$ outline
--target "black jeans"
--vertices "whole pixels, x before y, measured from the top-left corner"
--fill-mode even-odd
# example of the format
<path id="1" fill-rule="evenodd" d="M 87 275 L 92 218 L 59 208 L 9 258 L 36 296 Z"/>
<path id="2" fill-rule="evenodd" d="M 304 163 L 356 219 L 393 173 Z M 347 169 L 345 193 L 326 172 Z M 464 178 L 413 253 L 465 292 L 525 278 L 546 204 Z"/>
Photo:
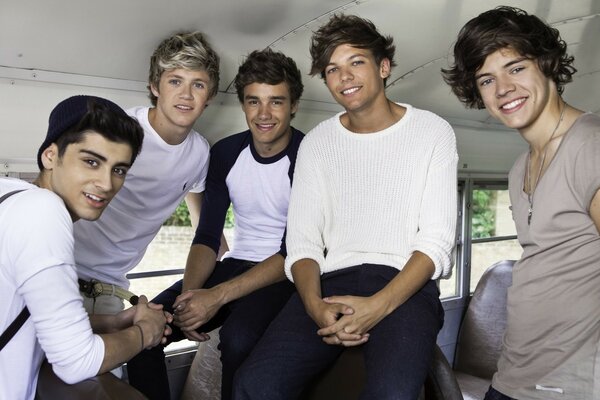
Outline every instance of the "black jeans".
<path id="1" fill-rule="evenodd" d="M 439 298 L 439 291 L 434 281 L 429 281 L 423 288 L 371 329 L 369 340 L 363 345 L 367 380 L 361 399 L 416 399 L 424 382 L 432 357 L 437 335 L 443 323 L 443 311 Z M 296 292 L 274 320 L 237 372 L 234 383 L 234 400 L 264 400 L 297 399 L 310 381 L 335 361 L 345 347 L 326 344 L 317 334 L 318 326 L 307 314 L 299 296 Z M 370 296 L 383 288 L 398 273 L 397 269 L 382 265 L 364 264 L 324 274 L 321 280 L 322 296 L 341 295 Z"/>
<path id="2" fill-rule="evenodd" d="M 295 289 L 292 283 L 286 280 L 258 290 L 248 295 L 223 306 L 211 320 L 196 330 L 200 332 L 209 332 L 221 326 L 219 348 L 221 352 L 222 370 L 222 399 L 230 399 L 233 376 L 238 368 L 248 355 L 267 327 L 287 301 Z M 145 350 L 128 362 L 128 374 L 130 384 L 152 400 L 169 400 L 170 392 L 165 362 L 164 347 L 160 345 L 149 350 Z M 253 267 L 256 263 L 228 258 L 216 264 L 215 269 L 203 288 L 210 288 L 238 276 Z M 158 295 L 152 302 L 163 305 L 165 310 L 173 312 L 172 306 L 177 296 L 181 294 L 183 282 L 180 280 Z M 168 337 L 169 343 L 184 340 L 185 336 L 180 329 L 172 325 L 173 333 Z"/>
<path id="3" fill-rule="evenodd" d="M 511 397 L 505 395 L 495 389 L 491 386 L 490 386 L 484 398 L 484 400 L 518 400 Z"/>

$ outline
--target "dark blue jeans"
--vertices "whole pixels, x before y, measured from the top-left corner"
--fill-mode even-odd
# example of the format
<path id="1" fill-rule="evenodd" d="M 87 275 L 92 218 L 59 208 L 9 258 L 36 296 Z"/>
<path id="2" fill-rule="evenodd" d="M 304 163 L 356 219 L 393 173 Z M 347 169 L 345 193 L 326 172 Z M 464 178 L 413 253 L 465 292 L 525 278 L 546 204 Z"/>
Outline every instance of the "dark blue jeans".
<path id="1" fill-rule="evenodd" d="M 490 386 L 484 398 L 484 400 L 518 400 L 511 397 L 505 395 L 495 389 L 491 386 Z"/>
<path id="2" fill-rule="evenodd" d="M 361 399 L 416 399 L 424 382 L 432 357 L 437 335 L 443 323 L 443 311 L 439 298 L 439 291 L 434 281 L 430 281 L 418 292 L 375 326 L 370 332 L 369 341 L 363 345 L 367 378 L 365 389 L 361 395 Z M 297 399 L 310 381 L 334 362 L 345 348 L 326 344 L 316 333 L 318 326 L 306 313 L 299 295 L 295 293 L 264 334 L 235 376 L 233 398 L 238 400 L 242 399 L 261 400 Z M 399 273 L 397 269 L 381 265 L 365 264 L 322 275 L 322 296 L 341 295 L 371 296 L 382 288 Z"/>
<path id="3" fill-rule="evenodd" d="M 229 399 L 231 395 L 231 387 L 235 372 L 248 355 L 269 324 L 285 304 L 294 290 L 293 284 L 286 280 L 258 290 L 248 295 L 223 306 L 212 319 L 198 329 L 198 332 L 209 332 L 221 326 L 219 348 L 221 352 L 222 370 L 222 399 Z M 165 400 L 171 398 L 165 362 L 164 347 L 159 345 L 152 349 L 143 351 L 127 363 L 129 383 L 152 400 Z M 244 273 L 255 265 L 256 263 L 228 258 L 216 263 L 215 270 L 203 287 L 210 288 Z M 152 302 L 163 305 L 165 310 L 173 312 L 172 306 L 177 296 L 181 294 L 183 282 L 180 280 L 158 295 Z M 185 339 L 183 332 L 172 324 L 173 333 L 168 338 L 170 343 Z"/>

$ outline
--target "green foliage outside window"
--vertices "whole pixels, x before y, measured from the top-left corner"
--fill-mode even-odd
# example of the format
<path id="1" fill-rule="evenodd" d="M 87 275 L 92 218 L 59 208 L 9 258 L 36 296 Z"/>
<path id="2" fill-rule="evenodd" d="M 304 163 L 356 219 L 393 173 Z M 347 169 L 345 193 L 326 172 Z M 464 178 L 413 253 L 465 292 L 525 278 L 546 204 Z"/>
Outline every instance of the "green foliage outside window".
<path id="1" fill-rule="evenodd" d="M 495 218 L 496 191 L 479 189 L 473 191 L 473 198 L 472 205 L 473 209 L 472 230 L 472 238 L 487 238 L 495 235 L 495 227 L 496 223 Z M 191 222 L 188 209 L 185 201 L 182 201 L 171 216 L 163 225 L 174 226 L 191 226 Z M 227 211 L 225 223 L 225 228 L 232 228 L 234 225 L 234 217 L 231 205 Z"/>
<path id="2" fill-rule="evenodd" d="M 167 219 L 163 225 L 172 226 L 191 226 L 191 222 L 188 208 L 186 203 L 183 200 L 178 206 L 172 215 Z M 225 228 L 232 228 L 234 224 L 234 220 L 233 211 L 231 205 L 227 211 L 225 223 Z"/>
<path id="3" fill-rule="evenodd" d="M 189 213 L 186 202 L 182 201 L 178 206 L 171 216 L 163 223 L 163 225 L 172 226 L 191 226 L 191 222 Z"/>
<path id="4" fill-rule="evenodd" d="M 234 218 L 233 209 L 231 205 L 230 206 L 227 211 L 224 228 L 230 229 L 228 228 L 233 228 L 234 224 Z"/>
<path id="5" fill-rule="evenodd" d="M 490 190 L 481 190 L 473 190 L 473 197 L 472 206 L 473 210 L 472 227 L 472 238 L 486 238 L 494 236 L 496 223 L 495 218 L 496 191 Z"/>

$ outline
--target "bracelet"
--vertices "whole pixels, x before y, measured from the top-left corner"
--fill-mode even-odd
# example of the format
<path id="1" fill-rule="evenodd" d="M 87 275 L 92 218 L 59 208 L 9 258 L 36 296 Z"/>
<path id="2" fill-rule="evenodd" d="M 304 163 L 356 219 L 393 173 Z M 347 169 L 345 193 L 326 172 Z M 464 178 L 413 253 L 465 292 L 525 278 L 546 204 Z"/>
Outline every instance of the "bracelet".
<path id="1" fill-rule="evenodd" d="M 144 344 L 144 336 L 143 331 L 140 325 L 139 324 L 135 324 L 132 326 L 136 326 L 139 329 L 141 337 L 141 350 L 139 351 L 143 351 L 145 347 Z"/>

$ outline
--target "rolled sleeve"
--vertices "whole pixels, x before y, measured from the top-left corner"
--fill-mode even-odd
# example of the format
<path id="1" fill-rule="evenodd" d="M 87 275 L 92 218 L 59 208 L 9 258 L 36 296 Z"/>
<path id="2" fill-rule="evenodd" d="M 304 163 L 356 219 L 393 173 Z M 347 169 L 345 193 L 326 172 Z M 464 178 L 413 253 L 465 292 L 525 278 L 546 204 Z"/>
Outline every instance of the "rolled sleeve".
<path id="1" fill-rule="evenodd" d="M 324 261 L 324 245 L 322 236 L 325 218 L 324 209 L 325 194 L 321 188 L 322 178 L 311 149 L 309 141 L 305 139 L 300 147 L 295 169 L 288 213 L 288 223 L 286 239 L 287 255 L 285 262 L 285 274 L 293 282 L 291 268 L 294 263 L 304 258 L 313 259 L 320 267 Z"/>
<path id="2" fill-rule="evenodd" d="M 450 131 L 437 145 L 434 151 L 428 172 L 419 215 L 419 228 L 410 252 L 418 251 L 424 253 L 434 262 L 435 270 L 432 279 L 449 276 L 453 265 L 452 255 L 455 244 L 457 212 L 457 166 L 458 158 L 454 134 L 449 127 Z"/>

